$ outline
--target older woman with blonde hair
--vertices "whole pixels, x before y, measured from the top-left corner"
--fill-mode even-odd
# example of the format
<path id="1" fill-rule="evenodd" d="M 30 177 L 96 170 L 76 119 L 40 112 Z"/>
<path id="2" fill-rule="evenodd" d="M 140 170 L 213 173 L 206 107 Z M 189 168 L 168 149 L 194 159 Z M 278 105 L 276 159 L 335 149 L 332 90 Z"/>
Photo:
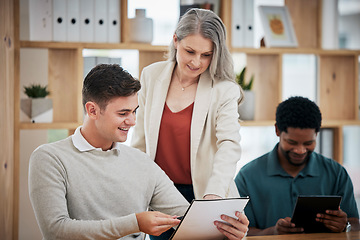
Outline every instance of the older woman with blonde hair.
<path id="1" fill-rule="evenodd" d="M 242 90 L 235 81 L 232 57 L 226 45 L 226 29 L 220 18 L 210 10 L 198 9 L 190 9 L 181 18 L 176 28 L 170 47 L 167 61 L 158 62 L 144 68 L 141 75 L 142 88 L 139 93 L 139 108 L 137 112 L 137 121 L 132 138 L 132 146 L 145 152 L 162 168 L 185 198 L 190 202 L 194 199 L 212 199 L 239 196 L 233 179 L 235 175 L 236 165 L 241 155 L 239 126 L 237 107 L 242 98 Z"/>

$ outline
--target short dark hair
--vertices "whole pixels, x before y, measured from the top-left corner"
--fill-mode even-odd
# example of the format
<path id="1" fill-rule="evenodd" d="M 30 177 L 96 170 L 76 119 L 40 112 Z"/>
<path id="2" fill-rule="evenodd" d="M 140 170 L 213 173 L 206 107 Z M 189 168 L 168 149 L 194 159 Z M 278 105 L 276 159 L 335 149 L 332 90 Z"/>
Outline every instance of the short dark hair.
<path id="1" fill-rule="evenodd" d="M 82 95 L 83 99 L 82 99 L 84 107 L 88 101 L 92 101 L 98 104 L 101 109 L 105 109 L 109 101 L 114 97 L 129 96 L 139 91 L 141 87 L 140 82 L 136 79 L 129 73 L 117 64 L 99 64 L 92 69 L 87 75 L 84 80 L 83 84 Z"/>
<path id="2" fill-rule="evenodd" d="M 305 129 L 315 129 L 315 132 L 319 132 L 321 125 L 322 116 L 319 107 L 312 101 L 307 98 L 299 96 L 294 96 L 296 97 L 291 97 L 279 104 L 276 110 L 276 124 L 280 132 L 287 132 L 287 128 L 289 127 Z"/>

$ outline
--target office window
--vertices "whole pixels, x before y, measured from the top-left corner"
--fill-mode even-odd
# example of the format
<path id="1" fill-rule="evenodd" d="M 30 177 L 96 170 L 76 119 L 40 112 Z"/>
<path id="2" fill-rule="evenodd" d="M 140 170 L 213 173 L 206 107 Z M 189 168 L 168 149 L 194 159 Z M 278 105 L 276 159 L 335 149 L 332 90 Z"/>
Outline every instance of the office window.
<path id="1" fill-rule="evenodd" d="M 359 42 L 360 36 L 360 1 L 356 0 L 338 0 L 338 9 L 339 17 L 338 22 L 339 44 L 339 48 L 350 49 L 360 49 L 360 40 Z"/>
<path id="2" fill-rule="evenodd" d="M 344 142 L 343 140 L 344 154 L 344 160 L 343 164 L 351 178 L 354 188 L 354 193 L 359 211 L 360 211 L 360 174 L 359 176 L 360 168 L 360 158 L 359 160 L 360 152 L 359 146 L 360 140 L 360 126 L 344 126 L 343 130 L 343 134 Z"/>
<path id="3" fill-rule="evenodd" d="M 316 55 L 295 54 L 283 54 L 283 71 L 282 75 L 283 81 L 283 88 L 282 95 L 283 101 L 291 96 L 295 96 L 298 95 L 306 97 L 316 102 L 316 80 L 317 74 L 316 59 Z"/>
<path id="4" fill-rule="evenodd" d="M 276 135 L 274 126 L 256 127 L 248 127 L 242 126 L 240 130 L 241 139 L 240 143 L 242 150 L 241 158 L 237 165 L 236 174 L 242 166 L 260 156 L 272 150 L 278 141 L 278 137 Z"/>
<path id="5" fill-rule="evenodd" d="M 91 69 L 93 65 L 94 66 L 100 63 L 113 63 L 109 60 L 112 59 L 116 59 L 121 62 L 121 66 L 130 73 L 133 77 L 138 78 L 139 78 L 139 54 L 138 50 L 115 49 L 106 50 L 102 49 L 84 49 L 82 53 L 84 58 L 85 57 L 94 57 L 94 63 L 90 66 L 88 67 L 85 60 L 84 65 L 84 75 L 86 75 L 90 68 Z"/>

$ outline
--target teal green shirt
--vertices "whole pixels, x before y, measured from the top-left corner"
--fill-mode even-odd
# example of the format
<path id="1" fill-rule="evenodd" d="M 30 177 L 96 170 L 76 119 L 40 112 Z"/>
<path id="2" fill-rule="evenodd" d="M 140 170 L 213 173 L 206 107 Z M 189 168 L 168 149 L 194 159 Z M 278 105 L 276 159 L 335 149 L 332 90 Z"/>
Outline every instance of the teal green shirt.
<path id="1" fill-rule="evenodd" d="M 279 218 L 291 217 L 298 195 L 342 195 L 341 208 L 350 217 L 359 218 L 356 202 L 354 196 L 352 182 L 345 168 L 335 161 L 314 152 L 310 155 L 309 161 L 306 166 L 295 178 L 291 176 L 280 166 L 277 155 L 278 143 L 272 151 L 250 162 L 241 168 L 235 179 L 237 187 L 241 196 L 249 196 L 250 200 L 245 209 L 245 212 L 250 222 L 249 226 L 263 229 L 274 226 Z"/>

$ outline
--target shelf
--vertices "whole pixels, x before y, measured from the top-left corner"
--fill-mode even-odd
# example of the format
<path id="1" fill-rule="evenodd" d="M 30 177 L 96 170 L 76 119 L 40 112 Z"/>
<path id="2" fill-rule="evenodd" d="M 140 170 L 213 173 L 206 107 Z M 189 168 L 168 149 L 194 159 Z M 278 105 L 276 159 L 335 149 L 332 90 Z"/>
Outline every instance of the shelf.
<path id="1" fill-rule="evenodd" d="M 97 49 L 133 49 L 141 51 L 168 51 L 168 46 L 158 45 L 145 44 L 141 43 L 97 43 L 75 42 L 57 42 L 49 41 L 51 42 L 43 41 L 20 41 L 20 48 L 39 48 L 62 49 L 76 49 L 80 48 Z M 343 49 L 335 50 L 331 50 L 311 48 L 267 48 L 231 48 L 231 52 L 238 53 L 253 54 L 266 55 L 293 54 L 304 54 L 327 55 L 360 55 L 360 50 L 347 50 Z"/>
<path id="2" fill-rule="evenodd" d="M 60 42 L 30 41 L 20 41 L 20 48 L 35 48 L 58 49 L 113 49 L 132 49 L 142 51 L 159 51 L 159 52 L 168 50 L 168 46 L 152 45 L 148 44 L 136 43 L 95 43 L 73 42 Z"/>
<path id="3" fill-rule="evenodd" d="M 346 49 L 332 50 L 321 49 L 311 48 L 232 48 L 231 51 L 235 53 L 255 54 L 260 55 L 270 55 L 291 54 L 305 54 L 326 55 L 330 55 L 334 56 L 341 55 L 360 55 L 360 50 L 344 50 Z"/>
<path id="4" fill-rule="evenodd" d="M 359 125 L 360 127 L 360 120 L 324 120 L 322 123 L 322 128 L 334 128 L 347 126 L 354 125 Z"/>
<path id="5" fill-rule="evenodd" d="M 239 124 L 242 126 L 247 127 L 255 127 L 270 126 L 274 126 L 275 122 L 276 121 L 271 120 L 267 121 L 269 120 L 260 121 L 262 120 L 256 121 L 258 120 L 250 121 L 245 121 L 239 120 Z"/>
<path id="6" fill-rule="evenodd" d="M 322 124 L 321 128 L 337 128 L 347 126 L 355 125 L 359 125 L 360 127 L 360 120 L 326 120 L 322 122 Z M 275 122 L 274 120 L 268 120 L 260 121 L 262 120 L 256 121 L 258 120 L 250 121 L 245 121 L 239 120 L 239 124 L 244 127 L 257 127 L 270 126 L 274 126 Z"/>
<path id="7" fill-rule="evenodd" d="M 26 129 L 33 129 L 37 130 L 42 129 L 44 130 L 49 129 L 75 129 L 82 124 L 78 123 L 72 123 L 60 122 L 54 123 L 56 122 L 48 123 L 36 123 L 26 122 L 22 122 L 20 123 L 19 124 L 19 129 L 25 130 Z"/>

